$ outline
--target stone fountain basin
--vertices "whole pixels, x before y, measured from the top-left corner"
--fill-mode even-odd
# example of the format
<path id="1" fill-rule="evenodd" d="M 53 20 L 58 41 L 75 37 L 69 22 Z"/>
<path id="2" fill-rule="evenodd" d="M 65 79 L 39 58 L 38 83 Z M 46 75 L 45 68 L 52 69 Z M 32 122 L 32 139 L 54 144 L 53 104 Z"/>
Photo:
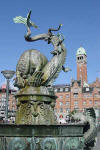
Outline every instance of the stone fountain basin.
<path id="1" fill-rule="evenodd" d="M 83 132 L 84 126 L 83 124 L 77 124 L 59 125 L 26 125 L 4 124 L 0 124 L 0 150 L 64 150 L 71 149 L 71 147 L 79 149 L 79 148 L 82 149 L 84 144 Z"/>

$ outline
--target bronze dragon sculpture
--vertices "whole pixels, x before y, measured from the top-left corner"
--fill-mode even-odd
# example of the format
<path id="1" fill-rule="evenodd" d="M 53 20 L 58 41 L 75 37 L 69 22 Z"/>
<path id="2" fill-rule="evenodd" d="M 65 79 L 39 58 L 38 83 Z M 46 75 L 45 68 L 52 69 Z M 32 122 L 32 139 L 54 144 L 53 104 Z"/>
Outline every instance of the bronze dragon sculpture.
<path id="1" fill-rule="evenodd" d="M 52 85 L 55 80 L 62 69 L 65 72 L 69 71 L 70 69 L 63 66 L 65 62 L 66 54 L 66 49 L 63 43 L 64 39 L 63 35 L 61 34 L 53 34 L 53 32 L 59 31 L 62 25 L 60 24 L 58 28 L 57 29 L 49 28 L 47 33 L 39 34 L 31 37 L 31 32 L 30 27 L 34 26 L 32 27 L 38 28 L 37 25 L 30 20 L 31 11 L 27 14 L 27 18 L 24 18 L 20 16 L 14 18 L 14 22 L 17 23 L 22 23 L 26 25 L 27 29 L 27 34 L 24 36 L 26 41 L 31 42 L 38 41 L 36 40 L 41 40 L 45 41 L 49 44 L 53 45 L 54 49 L 51 53 L 53 56 L 49 62 L 47 59 L 40 51 L 33 49 L 28 50 L 23 53 L 20 58 L 17 64 L 16 69 L 16 75 L 15 84 L 19 89 L 19 90 L 16 95 L 17 103 L 18 110 L 16 114 L 16 123 L 19 124 L 55 124 L 56 122 L 56 118 L 54 112 L 55 103 L 56 99 Z"/>
<path id="2" fill-rule="evenodd" d="M 25 36 L 25 40 L 29 42 L 31 42 L 39 40 L 43 40 L 48 42 L 49 45 L 51 43 L 55 49 L 50 53 L 54 55 L 50 61 L 46 60 L 48 59 L 38 51 L 33 49 L 31 50 L 25 51 L 20 58 L 18 64 L 17 63 L 16 76 L 16 86 L 20 88 L 25 87 L 25 85 L 31 85 L 35 87 L 42 86 L 47 86 L 52 85 L 53 82 L 57 77 L 60 71 L 62 70 L 66 72 L 70 70 L 69 68 L 66 68 L 63 66 L 65 62 L 66 54 L 66 49 L 63 43 L 64 39 L 63 35 L 59 34 L 55 35 L 51 32 L 59 31 L 62 25 L 60 24 L 58 28 L 56 29 L 50 28 L 48 29 L 48 33 L 41 34 L 31 37 L 31 32 L 30 27 L 33 26 L 36 28 L 38 27 L 33 23 L 30 20 L 31 11 L 30 11 L 26 18 L 23 19 L 21 16 L 14 18 L 14 22 L 19 23 L 24 23 L 27 27 L 27 33 Z"/>
<path id="3" fill-rule="evenodd" d="M 72 115 L 75 120 L 80 120 L 80 123 L 85 124 L 84 131 L 84 140 L 85 146 L 84 150 L 89 150 L 95 146 L 96 144 L 97 138 L 97 134 L 96 119 L 95 112 L 93 108 L 86 108 L 84 112 L 80 112 L 80 113 L 78 112 Z"/>

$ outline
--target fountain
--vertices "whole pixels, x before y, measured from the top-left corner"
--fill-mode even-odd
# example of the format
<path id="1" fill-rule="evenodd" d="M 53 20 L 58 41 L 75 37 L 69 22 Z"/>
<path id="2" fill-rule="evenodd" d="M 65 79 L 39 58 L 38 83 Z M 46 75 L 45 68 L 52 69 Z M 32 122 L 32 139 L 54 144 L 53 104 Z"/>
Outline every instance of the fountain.
<path id="1" fill-rule="evenodd" d="M 54 50 L 50 53 L 52 54 L 52 58 L 50 61 L 42 54 L 37 50 L 33 49 L 25 51 L 21 56 L 18 62 L 16 69 L 16 75 L 15 84 L 19 89 L 15 96 L 17 103 L 17 108 L 16 119 L 15 124 L 9 125 L 11 124 L 0 124 L 0 150 L 81 150 L 85 149 L 90 146 L 89 144 L 94 140 L 96 131 L 95 127 L 94 122 L 92 128 L 91 126 L 91 131 L 86 129 L 86 124 L 88 121 L 85 117 L 85 121 L 76 124 L 58 125 L 56 121 L 56 117 L 54 113 L 54 109 L 56 100 L 56 97 L 54 93 L 52 85 L 54 81 L 57 77 L 61 70 L 68 71 L 69 69 L 64 67 L 66 56 L 66 49 L 63 43 L 64 39 L 63 35 L 58 33 L 57 35 L 52 33 L 59 31 L 62 27 L 61 23 L 57 29 L 51 28 L 48 29 L 48 33 L 41 34 L 31 37 L 31 32 L 30 27 L 39 28 L 30 20 L 31 12 L 30 10 L 26 19 L 20 16 L 13 19 L 15 23 L 22 23 L 26 25 L 27 29 L 27 33 L 25 36 L 25 40 L 29 42 L 33 42 L 39 40 L 44 40 L 49 44 L 53 44 Z M 73 117 L 77 119 L 77 114 Z M 93 138 L 92 140 L 90 140 L 92 134 Z"/>

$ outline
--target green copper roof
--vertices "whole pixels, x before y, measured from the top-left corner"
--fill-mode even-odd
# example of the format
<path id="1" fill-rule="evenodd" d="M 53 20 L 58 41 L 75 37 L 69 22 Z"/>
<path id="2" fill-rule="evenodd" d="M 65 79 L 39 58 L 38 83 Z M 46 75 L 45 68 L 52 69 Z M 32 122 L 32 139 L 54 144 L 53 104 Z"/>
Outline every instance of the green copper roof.
<path id="1" fill-rule="evenodd" d="M 86 51 L 85 50 L 83 47 L 79 47 L 81 48 L 78 48 L 76 55 L 78 56 L 79 55 L 86 55 Z"/>

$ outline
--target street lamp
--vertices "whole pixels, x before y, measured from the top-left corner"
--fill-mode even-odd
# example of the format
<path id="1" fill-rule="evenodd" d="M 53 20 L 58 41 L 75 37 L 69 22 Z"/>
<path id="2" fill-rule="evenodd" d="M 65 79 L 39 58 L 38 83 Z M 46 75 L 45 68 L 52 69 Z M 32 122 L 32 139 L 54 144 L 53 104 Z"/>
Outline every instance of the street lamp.
<path id="1" fill-rule="evenodd" d="M 6 87 L 6 105 L 5 110 L 6 122 L 8 121 L 8 107 L 9 93 L 9 80 L 14 76 L 15 72 L 16 71 L 8 70 L 3 70 L 5 71 L 1 71 L 1 72 L 4 76 L 5 77 L 7 82 Z"/>

